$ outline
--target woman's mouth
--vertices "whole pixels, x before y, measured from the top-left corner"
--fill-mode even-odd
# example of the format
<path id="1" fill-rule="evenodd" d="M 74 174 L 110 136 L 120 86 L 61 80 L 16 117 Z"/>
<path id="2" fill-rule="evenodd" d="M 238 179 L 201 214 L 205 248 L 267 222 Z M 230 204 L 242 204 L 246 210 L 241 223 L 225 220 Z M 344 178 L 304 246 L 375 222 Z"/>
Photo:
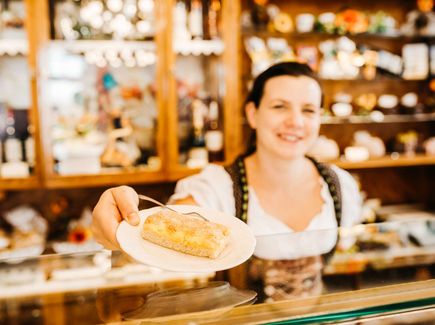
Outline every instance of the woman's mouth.
<path id="1" fill-rule="evenodd" d="M 281 139 L 287 142 L 295 143 L 296 142 L 302 140 L 302 136 L 294 134 L 287 134 L 279 133 L 278 136 Z"/>

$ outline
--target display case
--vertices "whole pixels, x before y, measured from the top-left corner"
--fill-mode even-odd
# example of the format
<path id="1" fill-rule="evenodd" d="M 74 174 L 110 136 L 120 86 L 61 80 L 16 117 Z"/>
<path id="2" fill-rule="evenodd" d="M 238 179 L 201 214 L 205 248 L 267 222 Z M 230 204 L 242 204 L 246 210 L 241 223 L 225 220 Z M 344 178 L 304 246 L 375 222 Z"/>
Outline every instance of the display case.
<path id="1" fill-rule="evenodd" d="M 222 35 L 223 10 L 221 1 L 170 1 L 171 10 L 168 16 L 168 83 L 170 96 L 168 103 L 168 125 L 170 130 L 176 130 L 168 140 L 169 158 L 171 162 L 168 169 L 170 175 L 181 175 L 191 173 L 206 165 L 211 157 L 213 161 L 224 160 L 224 143 L 222 118 L 225 83 L 224 75 L 226 71 L 222 58 L 225 47 Z"/>
<path id="2" fill-rule="evenodd" d="M 241 98 L 247 93 L 253 78 L 274 62 L 285 60 L 297 60 L 308 63 L 318 74 L 324 91 L 321 136 L 318 143 L 309 154 L 321 160 L 329 161 L 355 174 L 368 197 L 381 199 L 384 204 L 411 202 L 433 203 L 434 197 L 427 189 L 433 178 L 425 176 L 433 173 L 434 155 L 426 144 L 433 141 L 435 126 L 432 100 L 434 92 L 432 79 L 433 45 L 434 32 L 432 22 L 428 21 L 421 26 L 415 22 L 416 17 L 431 16 L 432 6 L 426 7 L 420 1 L 349 1 L 345 3 L 338 1 L 323 2 L 311 0 L 303 3 L 283 1 L 241 1 L 239 20 L 240 28 L 240 42 L 243 48 L 240 52 L 241 72 L 240 70 Z M 247 139 L 247 126 L 245 121 L 243 139 Z"/>
<path id="3" fill-rule="evenodd" d="M 239 117 L 234 118 L 234 112 L 238 110 L 237 76 L 227 71 L 237 72 L 237 46 L 230 46 L 235 40 L 233 32 L 237 27 L 236 17 L 238 4 L 224 1 L 157 1 L 146 0 L 123 3 L 116 1 L 61 1 L 37 0 L 25 2 L 30 14 L 26 21 L 31 31 L 29 56 L 32 66 L 32 89 L 36 118 L 36 137 L 41 153 L 41 185 L 46 188 L 69 188 L 126 184 L 141 184 L 172 181 L 195 172 L 208 161 L 225 162 L 234 158 L 239 148 Z M 188 153 L 196 146 L 196 158 L 189 160 Z"/>
<path id="4" fill-rule="evenodd" d="M 169 97 L 168 116 L 168 130 L 176 130 L 168 140 L 169 179 L 174 180 L 197 172 L 209 162 L 220 163 L 229 162 L 237 153 L 238 123 L 237 114 L 238 108 L 236 99 L 238 95 L 234 90 L 237 86 L 237 79 L 234 74 L 237 69 L 237 46 L 233 46 L 234 39 L 232 34 L 236 25 L 234 18 L 236 4 L 231 1 L 197 1 L 170 1 L 171 12 L 168 17 L 168 63 L 169 67 L 168 74 Z"/>
<path id="5" fill-rule="evenodd" d="M 318 230 L 257 237 L 257 244 L 252 259 L 236 268 L 216 273 L 178 273 L 138 264 L 119 252 L 98 251 L 76 254 L 45 255 L 35 258 L 12 258 L 0 260 L 0 324 L 66 324 L 73 323 L 92 324 L 113 322 L 183 324 L 190 322 L 209 324 L 319 323 L 328 322 L 366 322 L 378 320 L 394 323 L 398 314 L 411 323 L 433 321 L 435 296 L 434 272 L 435 226 L 433 214 L 403 214 L 390 211 L 386 222 L 373 225 L 360 225 L 350 228 Z M 230 273 L 245 274 L 246 284 L 227 280 Z"/>
<path id="6" fill-rule="evenodd" d="M 51 38 L 38 46 L 38 76 L 39 102 L 44 148 L 45 183 L 47 187 L 66 187 L 91 186 L 115 184 L 156 182 L 164 180 L 164 102 L 163 98 L 164 52 L 164 36 L 162 28 L 155 22 L 161 18 L 165 5 L 154 1 L 123 3 L 53 1 L 45 17 L 50 24 Z"/>
<path id="7" fill-rule="evenodd" d="M 34 166 L 35 177 L 1 183 L 4 187 L 25 188 L 35 184 L 40 175 L 45 187 L 105 186 L 109 185 L 172 181 L 196 172 L 207 162 L 229 162 L 244 149 L 247 136 L 242 106 L 244 97 L 255 73 L 276 60 L 295 59 L 308 61 L 319 73 L 324 90 L 324 110 L 321 147 L 331 149 L 315 152 L 325 159 L 361 175 L 362 188 L 372 197 L 378 195 L 370 179 L 377 169 L 386 174 L 384 184 L 402 182 L 397 176 L 404 167 L 411 181 L 408 187 L 425 188 L 427 183 L 423 176 L 433 169 L 434 159 L 428 144 L 434 129 L 432 66 L 432 25 L 414 30 L 409 18 L 416 13 L 425 14 L 414 1 L 398 2 L 348 3 L 350 11 L 343 10 L 342 4 L 334 1 L 321 6 L 314 0 L 301 4 L 273 1 L 263 4 L 250 1 L 141 1 L 116 7 L 118 2 L 26 1 L 28 15 L 25 23 L 30 27 L 28 61 L 30 66 L 31 118 L 36 150 L 43 162 Z M 75 132 L 75 140 L 68 143 L 83 157 L 67 158 L 56 150 Z M 417 199 L 402 191 L 393 198 L 385 197 L 385 203 L 413 202 Z M 428 202 L 434 198 L 424 190 L 417 202 Z M 334 19 L 355 20 L 354 24 L 335 25 Z M 96 146 L 87 145 L 90 153 L 80 149 L 85 138 Z M 425 64 L 413 66 L 411 58 L 417 55 Z M 106 137 L 104 141 L 89 133 L 93 128 Z M 118 158 L 124 150 L 130 153 L 126 159 Z"/>
<path id="8" fill-rule="evenodd" d="M 36 187 L 39 183 L 39 167 L 37 163 L 37 152 L 38 126 L 37 113 L 32 101 L 33 97 L 31 89 L 32 69 L 29 51 L 27 16 L 28 12 L 25 6 L 25 1 L 3 1 L 1 8 L 0 57 L 0 81 L 2 92 L 0 104 L 0 189 L 18 189 L 30 187 Z"/>

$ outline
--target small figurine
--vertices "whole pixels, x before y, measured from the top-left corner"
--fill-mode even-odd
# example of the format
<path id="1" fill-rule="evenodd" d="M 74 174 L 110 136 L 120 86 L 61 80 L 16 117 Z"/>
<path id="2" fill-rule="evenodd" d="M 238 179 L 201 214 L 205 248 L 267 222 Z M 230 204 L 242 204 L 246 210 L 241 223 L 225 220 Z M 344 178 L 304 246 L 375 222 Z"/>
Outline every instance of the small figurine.
<path id="1" fill-rule="evenodd" d="M 435 16 L 432 11 L 433 7 L 433 0 L 417 0 L 417 5 L 418 9 L 412 11 L 407 14 L 407 19 L 406 23 L 402 25 L 401 29 L 402 33 L 408 36 L 418 35 L 423 36 L 435 36 Z"/>

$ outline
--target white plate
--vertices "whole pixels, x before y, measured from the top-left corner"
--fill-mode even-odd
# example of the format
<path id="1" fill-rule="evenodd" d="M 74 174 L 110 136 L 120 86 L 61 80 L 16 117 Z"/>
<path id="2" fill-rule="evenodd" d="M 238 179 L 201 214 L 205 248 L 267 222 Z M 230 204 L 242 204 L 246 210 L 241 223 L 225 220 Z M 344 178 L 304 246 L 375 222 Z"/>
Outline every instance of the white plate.
<path id="1" fill-rule="evenodd" d="M 150 215 L 160 210 L 160 207 L 143 210 L 139 212 L 140 220 L 139 226 L 132 226 L 123 220 L 117 230 L 116 236 L 121 248 L 129 255 L 139 262 L 149 265 L 172 271 L 187 272 L 211 272 L 228 269 L 236 266 L 244 262 L 252 255 L 255 248 L 256 240 L 250 228 L 242 221 L 234 217 L 221 212 L 205 209 L 197 206 L 183 205 L 171 205 L 170 207 L 180 212 L 197 212 L 204 216 L 211 221 L 223 224 L 230 229 L 230 238 L 229 243 L 222 253 L 215 259 L 194 256 L 175 251 L 158 245 L 145 240 L 141 237 L 141 231 L 144 220 Z"/>

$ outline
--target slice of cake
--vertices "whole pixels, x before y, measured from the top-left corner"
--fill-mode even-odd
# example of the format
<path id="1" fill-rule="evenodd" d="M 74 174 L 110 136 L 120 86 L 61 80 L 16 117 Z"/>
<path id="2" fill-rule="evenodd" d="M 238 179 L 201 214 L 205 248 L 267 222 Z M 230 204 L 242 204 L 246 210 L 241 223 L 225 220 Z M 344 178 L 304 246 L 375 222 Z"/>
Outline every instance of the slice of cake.
<path id="1" fill-rule="evenodd" d="M 143 238 L 153 243 L 187 254 L 211 258 L 217 258 L 228 244 L 230 232 L 226 226 L 217 223 L 206 221 L 198 217 L 178 213 L 164 209 L 154 214 L 148 216 L 144 223 L 141 234 Z"/>

